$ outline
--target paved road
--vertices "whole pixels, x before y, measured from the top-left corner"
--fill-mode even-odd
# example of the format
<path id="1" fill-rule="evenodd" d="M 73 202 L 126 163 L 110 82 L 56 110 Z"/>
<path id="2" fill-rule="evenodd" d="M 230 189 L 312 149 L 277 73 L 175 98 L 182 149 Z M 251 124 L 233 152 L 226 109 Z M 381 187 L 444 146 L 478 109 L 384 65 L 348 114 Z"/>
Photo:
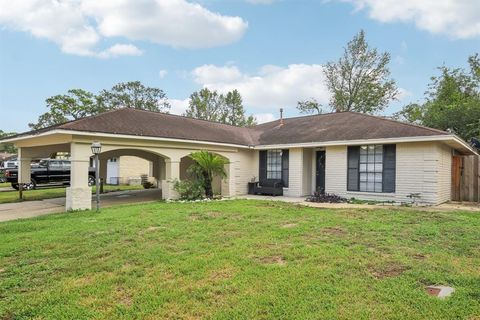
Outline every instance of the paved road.
<path id="1" fill-rule="evenodd" d="M 56 198 L 54 199 L 47 199 L 39 201 L 28 201 L 17 203 L 12 203 L 0 204 L 0 222 L 24 218 L 28 218 L 53 213 L 64 212 L 65 198 Z M 113 192 L 101 196 L 101 207 L 107 207 L 121 204 L 154 201 L 161 199 L 161 190 L 157 189 L 152 189 L 150 190 L 136 190 Z M 96 206 L 92 201 L 92 209 Z"/>

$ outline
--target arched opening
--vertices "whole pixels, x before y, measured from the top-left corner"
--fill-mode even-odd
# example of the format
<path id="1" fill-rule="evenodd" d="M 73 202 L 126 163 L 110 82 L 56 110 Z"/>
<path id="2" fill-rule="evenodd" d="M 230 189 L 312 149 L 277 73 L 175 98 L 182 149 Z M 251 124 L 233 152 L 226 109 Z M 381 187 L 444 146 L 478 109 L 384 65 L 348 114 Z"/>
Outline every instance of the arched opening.
<path id="1" fill-rule="evenodd" d="M 100 176 L 106 184 L 117 184 L 140 185 L 146 181 L 150 182 L 155 188 L 161 188 L 161 181 L 166 179 L 166 164 L 165 160 L 169 157 L 156 153 L 140 149 L 110 149 L 99 154 L 100 166 Z"/>
<path id="2" fill-rule="evenodd" d="M 229 174 L 230 170 L 229 158 L 215 152 L 214 154 L 223 158 L 228 161 L 225 167 L 225 171 L 228 175 L 223 179 L 219 176 L 214 176 L 212 183 L 212 187 L 214 195 L 220 195 L 224 197 L 230 196 L 229 180 L 230 178 Z M 195 179 L 195 176 L 189 173 L 189 168 L 195 163 L 193 159 L 188 155 L 181 158 L 180 163 L 180 180 L 191 180 Z"/>

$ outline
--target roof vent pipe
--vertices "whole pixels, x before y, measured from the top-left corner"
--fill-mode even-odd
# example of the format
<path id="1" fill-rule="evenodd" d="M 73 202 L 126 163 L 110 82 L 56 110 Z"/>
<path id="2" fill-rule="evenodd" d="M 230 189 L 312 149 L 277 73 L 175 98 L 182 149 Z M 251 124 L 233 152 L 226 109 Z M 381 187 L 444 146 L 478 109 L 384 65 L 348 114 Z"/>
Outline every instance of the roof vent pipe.
<path id="1" fill-rule="evenodd" d="M 284 125 L 283 114 L 283 108 L 280 108 L 280 126 L 283 126 Z"/>

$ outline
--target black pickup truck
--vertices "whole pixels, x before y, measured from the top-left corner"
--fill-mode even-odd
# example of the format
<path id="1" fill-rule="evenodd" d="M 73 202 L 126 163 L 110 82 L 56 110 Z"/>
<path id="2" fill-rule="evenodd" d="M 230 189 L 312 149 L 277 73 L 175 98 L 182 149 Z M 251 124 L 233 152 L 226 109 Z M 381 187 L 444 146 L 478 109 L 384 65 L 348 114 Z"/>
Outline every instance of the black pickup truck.
<path id="1" fill-rule="evenodd" d="M 47 159 L 43 159 L 37 164 L 31 164 L 31 182 L 23 184 L 23 189 L 26 190 L 35 189 L 40 184 L 61 184 L 68 185 L 70 182 L 70 175 L 71 163 L 69 160 Z M 18 169 L 7 169 L 5 172 L 6 181 L 11 183 L 12 187 L 17 190 L 19 189 L 18 180 Z M 90 187 L 95 184 L 95 169 L 90 167 L 89 170 L 88 183 Z"/>

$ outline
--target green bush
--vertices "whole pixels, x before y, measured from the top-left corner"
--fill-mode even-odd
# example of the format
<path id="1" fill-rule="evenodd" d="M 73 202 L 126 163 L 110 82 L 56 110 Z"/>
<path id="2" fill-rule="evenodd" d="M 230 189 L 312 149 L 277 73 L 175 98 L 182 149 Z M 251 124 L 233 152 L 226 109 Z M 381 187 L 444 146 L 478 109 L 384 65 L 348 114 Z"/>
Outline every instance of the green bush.
<path id="1" fill-rule="evenodd" d="M 180 200 L 198 200 L 204 198 L 205 191 L 200 181 L 181 180 L 174 180 L 173 185 L 174 189 L 179 195 Z"/>

